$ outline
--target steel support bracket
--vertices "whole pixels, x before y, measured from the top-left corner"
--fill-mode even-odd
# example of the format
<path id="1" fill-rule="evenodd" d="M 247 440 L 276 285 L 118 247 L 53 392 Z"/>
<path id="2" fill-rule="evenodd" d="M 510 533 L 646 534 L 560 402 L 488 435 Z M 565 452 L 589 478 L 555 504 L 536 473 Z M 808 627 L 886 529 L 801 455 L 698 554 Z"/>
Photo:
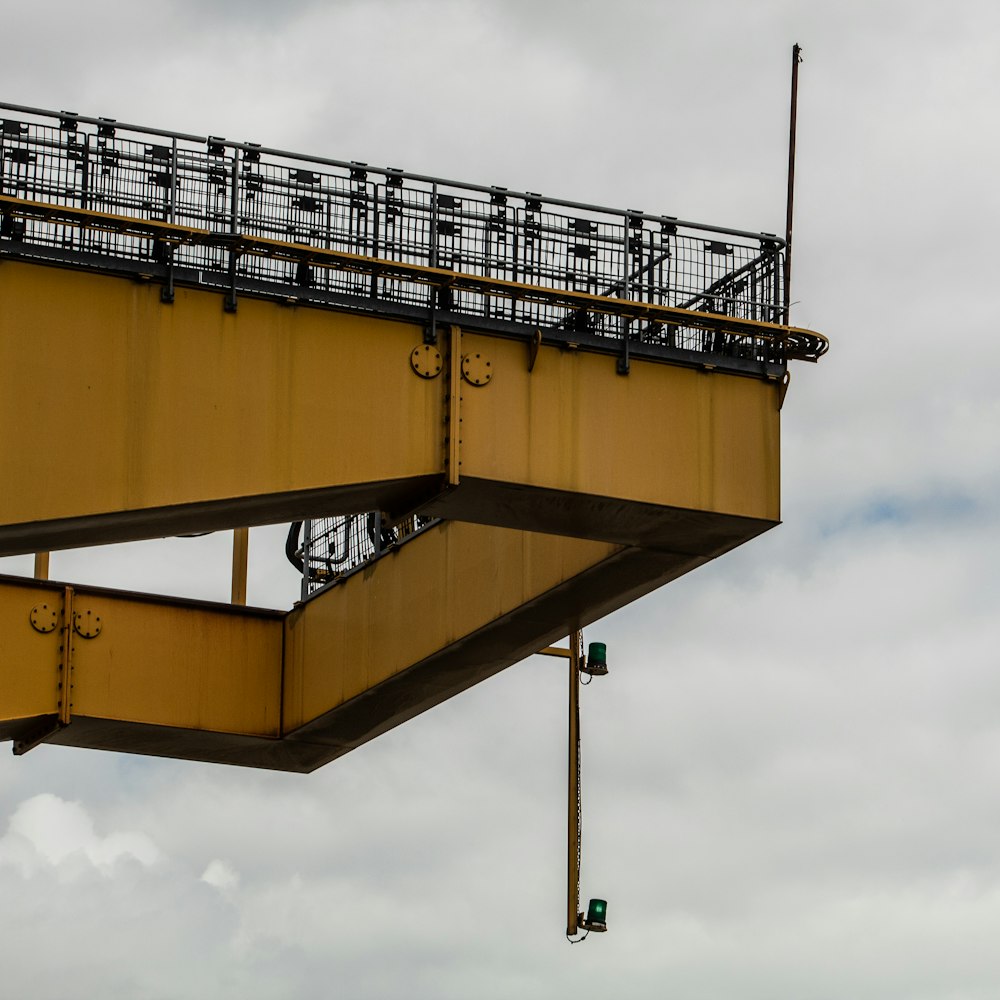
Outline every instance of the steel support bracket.
<path id="1" fill-rule="evenodd" d="M 786 370 L 781 379 L 778 398 L 778 407 L 779 411 L 782 409 L 789 386 L 790 382 L 790 372 Z"/>
<path id="2" fill-rule="evenodd" d="M 102 629 L 101 618 L 90 609 L 74 611 L 74 588 L 66 585 L 63 589 L 61 608 L 58 601 L 51 599 L 38 602 L 28 611 L 28 621 L 32 629 L 41 636 L 49 635 L 59 629 L 58 661 L 55 665 L 54 712 L 39 717 L 35 726 L 12 745 L 14 755 L 23 755 L 70 724 L 74 683 L 74 638 L 92 639 L 99 635 Z"/>
<path id="3" fill-rule="evenodd" d="M 460 454 L 461 437 L 462 367 L 462 358 L 461 349 L 462 333 L 460 327 L 453 324 L 450 328 L 448 400 L 445 451 L 447 466 L 447 482 L 450 487 L 459 485 L 461 463 Z"/>
<path id="4" fill-rule="evenodd" d="M 630 338 L 629 319 L 624 316 L 621 317 L 622 329 L 622 352 L 617 359 L 616 370 L 617 374 L 623 376 L 629 375 L 630 371 Z"/>
<path id="5" fill-rule="evenodd" d="M 57 700 L 56 704 L 59 724 L 66 727 L 70 723 L 74 682 L 73 671 L 73 649 L 75 619 L 74 608 L 74 589 L 68 585 L 64 590 L 61 631 L 60 660 L 58 667 Z"/>
<path id="6" fill-rule="evenodd" d="M 36 603 L 28 612 L 28 620 L 32 629 L 41 636 L 50 635 L 59 630 L 58 660 L 56 664 L 56 682 L 54 692 L 54 710 L 51 714 L 40 716 L 34 726 L 12 745 L 14 755 L 23 755 L 70 725 L 75 685 L 75 640 L 95 640 L 103 631 L 102 617 L 91 608 L 75 606 L 75 592 L 73 586 L 64 586 L 61 605 L 56 597 Z"/>
<path id="7" fill-rule="evenodd" d="M 174 248 L 171 246 L 166 246 L 164 253 L 164 263 L 166 270 L 166 279 L 160 290 L 160 300 L 162 304 L 172 305 L 175 300 L 175 281 Z"/>
<path id="8" fill-rule="evenodd" d="M 21 739 L 14 741 L 12 748 L 13 755 L 22 756 L 65 728 L 65 724 L 52 717 L 46 717 L 37 727 L 33 729 Z"/>
<path id="9" fill-rule="evenodd" d="M 223 305 L 225 313 L 235 313 L 238 307 L 237 294 L 237 267 L 238 253 L 234 248 L 230 253 L 230 259 L 228 271 L 229 284 L 224 296 Z"/>
<path id="10" fill-rule="evenodd" d="M 542 342 L 542 335 L 540 329 L 536 329 L 528 344 L 529 359 L 528 360 L 528 372 L 532 373 L 534 368 Z"/>

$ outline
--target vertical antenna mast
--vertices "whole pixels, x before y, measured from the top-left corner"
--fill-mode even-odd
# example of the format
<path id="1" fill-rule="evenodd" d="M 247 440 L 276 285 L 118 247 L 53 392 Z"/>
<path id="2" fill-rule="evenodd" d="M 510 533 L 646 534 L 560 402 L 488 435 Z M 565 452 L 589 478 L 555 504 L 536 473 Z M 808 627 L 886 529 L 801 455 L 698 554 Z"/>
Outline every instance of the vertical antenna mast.
<path id="1" fill-rule="evenodd" d="M 788 325 L 791 299 L 790 285 L 791 279 L 794 182 L 796 139 L 798 76 L 798 68 L 802 58 L 800 45 L 795 42 L 792 52 L 792 67 L 788 156 L 787 195 L 784 270 L 783 324 Z"/>

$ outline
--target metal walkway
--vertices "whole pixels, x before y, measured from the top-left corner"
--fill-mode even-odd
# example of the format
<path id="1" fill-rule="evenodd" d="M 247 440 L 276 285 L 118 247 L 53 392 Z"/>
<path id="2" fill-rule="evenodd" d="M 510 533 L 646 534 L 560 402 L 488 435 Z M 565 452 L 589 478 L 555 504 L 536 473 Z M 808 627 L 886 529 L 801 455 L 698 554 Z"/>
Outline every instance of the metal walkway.
<path id="1" fill-rule="evenodd" d="M 272 149 L 260 146 L 0 103 L 6 117 L 0 133 L 0 253 L 132 273 L 160 280 L 168 301 L 177 282 L 224 289 L 230 309 L 246 293 L 380 313 L 435 324 L 457 322 L 470 329 L 604 344 L 621 353 L 623 371 L 631 354 L 667 357 L 676 362 L 703 363 L 707 354 L 723 368 L 757 372 L 790 359 L 816 360 L 827 348 L 824 338 L 806 331 L 772 329 L 782 319 L 782 240 L 773 234 L 730 230 L 632 210 L 622 210 Z"/>

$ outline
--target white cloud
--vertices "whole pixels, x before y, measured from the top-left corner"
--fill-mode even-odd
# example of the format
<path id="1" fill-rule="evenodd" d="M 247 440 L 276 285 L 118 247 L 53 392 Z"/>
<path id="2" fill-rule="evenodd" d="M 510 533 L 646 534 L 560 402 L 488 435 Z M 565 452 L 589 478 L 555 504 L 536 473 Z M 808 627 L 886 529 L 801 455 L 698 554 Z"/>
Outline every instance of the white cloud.
<path id="1" fill-rule="evenodd" d="M 236 889 L 239 885 L 240 880 L 239 873 L 226 861 L 219 859 L 215 859 L 210 862 L 201 876 L 201 880 L 223 892 L 227 892 Z"/>
<path id="2" fill-rule="evenodd" d="M 15 864 L 26 876 L 46 868 L 59 868 L 80 876 L 88 866 L 106 875 L 113 875 L 117 863 L 129 860 L 148 867 L 160 860 L 161 854 L 153 841 L 145 834 L 123 831 L 99 835 L 90 816 L 81 803 L 65 801 L 50 793 L 42 793 L 27 800 L 17 807 L 10 819 L 7 833 L 0 840 L 0 863 Z"/>

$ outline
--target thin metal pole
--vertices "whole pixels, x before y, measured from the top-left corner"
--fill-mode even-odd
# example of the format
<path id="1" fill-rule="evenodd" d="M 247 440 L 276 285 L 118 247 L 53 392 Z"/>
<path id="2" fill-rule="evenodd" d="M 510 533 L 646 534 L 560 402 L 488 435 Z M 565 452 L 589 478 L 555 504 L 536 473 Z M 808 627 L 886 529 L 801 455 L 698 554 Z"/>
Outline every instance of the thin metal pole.
<path id="1" fill-rule="evenodd" d="M 448 446 L 447 450 L 448 472 L 448 485 L 454 487 L 459 485 L 460 481 L 461 450 L 460 446 L 462 393 L 461 386 L 461 373 L 462 329 L 453 323 L 449 328 L 450 335 L 449 348 L 448 427 Z"/>
<path id="2" fill-rule="evenodd" d="M 90 146 L 91 134 L 85 134 L 83 143 L 82 162 L 82 170 L 80 200 L 81 208 L 86 210 L 90 207 L 89 200 L 90 184 L 89 184 L 91 148 Z M 81 248 L 83 244 L 83 234 L 81 230 Z"/>
<path id="3" fill-rule="evenodd" d="M 568 740 L 568 872 L 567 893 L 568 897 L 566 934 L 571 937 L 578 933 L 580 859 L 580 819 L 579 806 L 580 800 L 579 759 L 580 751 L 579 728 L 580 663 L 581 632 L 577 630 L 570 634 Z"/>
<path id="4" fill-rule="evenodd" d="M 247 594 L 247 581 L 249 528 L 234 528 L 233 539 L 232 572 L 231 603 L 237 605 L 245 605 Z"/>
<path id="5" fill-rule="evenodd" d="M 798 68 L 802 58 L 800 45 L 795 43 L 792 52 L 792 65 L 787 183 L 786 230 L 785 243 L 784 270 L 783 324 L 787 326 L 789 322 L 791 295 L 792 237 L 797 114 L 798 78 Z"/>
<path id="6" fill-rule="evenodd" d="M 176 223 L 176 209 L 179 159 L 177 138 L 173 136 L 171 150 L 169 209 L 168 222 L 172 225 Z M 174 303 L 174 261 L 175 247 L 171 245 L 166 248 L 167 282 L 161 292 L 161 300 L 166 304 Z"/>
<path id="7" fill-rule="evenodd" d="M 237 250 L 235 244 L 236 238 L 239 233 L 239 179 L 240 151 L 237 147 L 233 149 L 231 206 L 231 222 L 230 231 L 233 238 L 233 244 L 229 253 L 229 273 L 230 285 L 224 303 L 225 311 L 234 313 L 237 309 L 236 287 L 237 271 Z"/>
<path id="8" fill-rule="evenodd" d="M 176 205 L 178 178 L 177 177 L 179 156 L 177 138 L 172 138 L 171 155 L 170 200 L 168 222 L 173 225 L 176 221 Z"/>
<path id="9" fill-rule="evenodd" d="M 73 630 L 74 622 L 74 588 L 67 585 L 64 589 L 63 618 L 61 633 L 62 645 L 60 649 L 61 656 L 60 665 L 59 697 L 57 703 L 59 723 L 61 727 L 69 725 L 71 717 L 72 677 Z"/>
<path id="10" fill-rule="evenodd" d="M 302 542 L 301 546 L 303 570 L 302 574 L 300 598 L 304 601 L 308 598 L 310 591 L 310 566 L 312 523 L 312 519 L 305 519 L 302 524 Z"/>
<path id="11" fill-rule="evenodd" d="M 626 213 L 624 220 L 624 261 L 621 298 L 627 301 L 631 298 L 630 279 L 630 265 L 631 261 L 630 246 L 630 213 Z M 629 345 L 629 318 L 623 314 L 620 318 L 620 325 L 622 340 L 622 353 L 618 360 L 617 367 L 617 373 L 621 375 L 628 375 L 630 368 Z"/>
<path id="12" fill-rule="evenodd" d="M 431 212 L 429 242 L 429 266 L 435 269 L 438 265 L 437 248 L 439 207 L 438 192 L 438 186 L 436 182 L 432 184 L 431 199 Z M 437 304 L 439 293 L 438 287 L 429 287 L 429 325 L 424 336 L 424 342 L 428 344 L 437 344 Z"/>
<path id="13" fill-rule="evenodd" d="M 50 553 L 46 551 L 43 552 L 36 552 L 34 555 L 34 570 L 33 575 L 36 580 L 49 580 Z"/>

